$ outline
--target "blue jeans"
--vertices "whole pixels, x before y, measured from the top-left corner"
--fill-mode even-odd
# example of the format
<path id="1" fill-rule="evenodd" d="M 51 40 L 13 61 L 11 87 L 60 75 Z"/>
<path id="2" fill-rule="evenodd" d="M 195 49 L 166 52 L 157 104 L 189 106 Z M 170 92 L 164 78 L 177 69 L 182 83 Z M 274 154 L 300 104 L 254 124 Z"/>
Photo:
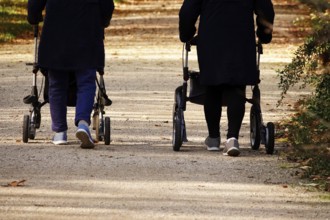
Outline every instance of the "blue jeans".
<path id="1" fill-rule="evenodd" d="M 79 120 L 85 120 L 89 125 L 91 122 L 91 115 L 93 108 L 96 89 L 96 69 L 91 69 L 87 70 L 68 71 L 60 70 L 48 70 L 49 84 L 49 98 L 50 110 L 52 122 L 52 130 L 56 132 L 60 132 L 68 130 L 67 121 L 67 104 L 69 84 L 69 78 L 70 74 L 74 74 L 76 81 L 77 90 L 76 93 L 76 101 L 75 124 L 77 127 Z"/>

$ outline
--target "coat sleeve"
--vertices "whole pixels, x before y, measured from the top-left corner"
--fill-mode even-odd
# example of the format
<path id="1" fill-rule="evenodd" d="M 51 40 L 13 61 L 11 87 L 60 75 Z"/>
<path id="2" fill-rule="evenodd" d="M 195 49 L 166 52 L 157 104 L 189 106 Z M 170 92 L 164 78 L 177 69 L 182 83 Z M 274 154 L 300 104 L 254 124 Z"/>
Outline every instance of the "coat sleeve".
<path id="1" fill-rule="evenodd" d="M 272 38 L 273 26 L 275 14 L 273 6 L 271 0 L 255 0 L 255 9 L 257 28 L 257 38 L 258 36 L 260 42 L 265 44 L 271 42 Z"/>
<path id="2" fill-rule="evenodd" d="M 114 9 L 115 8 L 113 0 L 100 0 L 100 6 L 101 14 L 102 24 L 104 28 L 108 27 L 110 24 L 110 23 Z"/>
<path id="3" fill-rule="evenodd" d="M 42 12 L 45 7 L 46 3 L 47 0 L 28 0 L 28 4 L 27 9 L 28 13 L 27 18 L 28 22 L 32 25 L 34 25 L 38 24 L 38 23 L 43 21 Z"/>
<path id="4" fill-rule="evenodd" d="M 179 12 L 179 31 L 180 39 L 182 42 L 186 42 L 192 39 L 194 36 L 196 32 L 196 22 L 200 14 L 202 5 L 202 0 L 184 0 L 183 4 Z"/>

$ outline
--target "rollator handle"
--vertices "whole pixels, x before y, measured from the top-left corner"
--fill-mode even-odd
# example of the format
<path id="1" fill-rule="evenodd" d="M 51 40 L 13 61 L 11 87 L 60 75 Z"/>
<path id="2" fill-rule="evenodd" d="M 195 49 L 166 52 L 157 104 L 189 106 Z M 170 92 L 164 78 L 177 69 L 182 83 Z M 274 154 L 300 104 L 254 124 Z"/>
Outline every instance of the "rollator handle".
<path id="1" fill-rule="evenodd" d="M 38 25 L 34 25 L 34 38 L 38 38 L 39 32 L 39 26 Z"/>
<path id="2" fill-rule="evenodd" d="M 104 74 L 104 69 L 97 69 L 97 71 L 102 77 Z"/>
<path id="3" fill-rule="evenodd" d="M 257 46 L 258 54 L 263 54 L 263 48 L 262 44 L 258 39 Z"/>
<path id="4" fill-rule="evenodd" d="M 198 35 L 195 35 L 190 41 L 190 45 L 195 46 L 197 46 L 198 42 Z"/>
<path id="5" fill-rule="evenodd" d="M 189 41 L 185 43 L 185 47 L 186 51 L 190 52 L 191 50 L 191 46 L 197 46 L 198 39 L 198 35 L 195 36 Z"/>

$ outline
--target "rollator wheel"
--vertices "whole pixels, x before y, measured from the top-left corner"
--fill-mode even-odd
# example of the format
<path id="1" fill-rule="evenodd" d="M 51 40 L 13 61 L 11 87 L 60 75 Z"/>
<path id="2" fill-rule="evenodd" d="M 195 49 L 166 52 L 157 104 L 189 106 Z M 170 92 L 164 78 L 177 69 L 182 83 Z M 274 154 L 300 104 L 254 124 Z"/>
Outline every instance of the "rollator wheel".
<path id="1" fill-rule="evenodd" d="M 99 127 L 100 123 L 99 114 L 94 114 L 93 117 L 93 130 L 95 130 L 95 138 L 98 143 L 100 140 L 99 132 L 100 126 Z"/>
<path id="2" fill-rule="evenodd" d="M 258 150 L 260 146 L 260 128 L 261 120 L 260 115 L 254 105 L 252 105 L 250 112 L 250 138 L 251 148 L 254 150 Z"/>
<path id="3" fill-rule="evenodd" d="M 111 140 L 111 124 L 110 117 L 105 117 L 104 126 L 104 139 L 105 145 L 109 145 Z"/>
<path id="4" fill-rule="evenodd" d="M 39 129 L 41 124 L 41 114 L 39 110 L 38 111 L 34 111 L 34 118 L 33 116 L 34 120 L 35 129 Z"/>
<path id="5" fill-rule="evenodd" d="M 29 115 L 24 115 L 23 120 L 23 136 L 22 138 L 24 143 L 27 143 L 28 142 L 29 134 L 29 129 L 30 119 Z"/>
<path id="6" fill-rule="evenodd" d="M 31 124 L 29 131 L 30 131 L 29 134 L 29 139 L 34 140 L 36 135 L 36 130 L 35 125 Z"/>
<path id="7" fill-rule="evenodd" d="M 265 143 L 266 153 L 269 154 L 273 154 L 274 150 L 275 140 L 275 127 L 273 123 L 272 122 L 268 122 L 266 126 L 266 134 Z"/>
<path id="8" fill-rule="evenodd" d="M 36 129 L 40 127 L 41 116 L 39 111 L 35 110 L 31 113 L 30 117 L 29 126 L 29 139 L 34 140 L 36 135 Z"/>
<path id="9" fill-rule="evenodd" d="M 36 135 L 36 128 L 34 124 L 30 123 L 29 130 L 29 139 L 34 140 Z"/>
<path id="10" fill-rule="evenodd" d="M 173 125 L 172 142 L 173 150 L 176 151 L 180 151 L 180 149 L 182 145 L 183 139 L 182 141 L 183 129 L 182 117 L 183 111 L 174 104 L 173 115 Z"/>

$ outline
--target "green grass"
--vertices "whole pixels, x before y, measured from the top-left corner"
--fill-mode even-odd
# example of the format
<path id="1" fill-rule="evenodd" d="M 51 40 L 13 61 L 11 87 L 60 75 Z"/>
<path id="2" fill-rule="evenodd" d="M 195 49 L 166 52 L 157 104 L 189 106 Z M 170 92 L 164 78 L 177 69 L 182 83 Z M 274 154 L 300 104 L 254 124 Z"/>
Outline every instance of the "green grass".
<path id="1" fill-rule="evenodd" d="M 330 195 L 324 195 L 320 196 L 321 199 L 326 201 L 330 201 Z"/>
<path id="2" fill-rule="evenodd" d="M 32 32 L 32 27 L 28 23 L 26 18 L 27 16 L 27 9 L 26 11 L 27 4 L 27 0 L 0 0 L 0 43 L 6 43 L 11 42 L 15 39 L 20 38 L 24 38 L 28 34 Z"/>

